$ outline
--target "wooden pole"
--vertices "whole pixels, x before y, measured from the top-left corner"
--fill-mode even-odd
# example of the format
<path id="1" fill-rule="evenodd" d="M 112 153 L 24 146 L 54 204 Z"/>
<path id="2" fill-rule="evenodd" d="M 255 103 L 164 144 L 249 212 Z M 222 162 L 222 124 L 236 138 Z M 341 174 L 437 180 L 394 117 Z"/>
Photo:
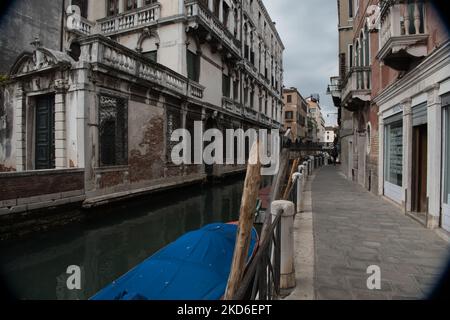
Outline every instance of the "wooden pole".
<path id="1" fill-rule="evenodd" d="M 254 220 L 254 215 L 256 208 L 256 203 L 258 198 L 261 180 L 261 165 L 259 157 L 259 145 L 257 141 L 252 147 L 249 159 L 241 205 L 237 239 L 235 247 L 232 265 L 224 300 L 233 300 L 243 277 L 245 266 L 247 262 L 248 254 L 250 246 L 252 229 Z"/>
<path id="2" fill-rule="evenodd" d="M 292 167 L 291 172 L 288 178 L 288 184 L 285 191 L 283 198 L 283 200 L 287 200 L 292 189 L 293 183 L 293 176 L 297 169 L 298 169 L 299 159 L 295 159 Z"/>

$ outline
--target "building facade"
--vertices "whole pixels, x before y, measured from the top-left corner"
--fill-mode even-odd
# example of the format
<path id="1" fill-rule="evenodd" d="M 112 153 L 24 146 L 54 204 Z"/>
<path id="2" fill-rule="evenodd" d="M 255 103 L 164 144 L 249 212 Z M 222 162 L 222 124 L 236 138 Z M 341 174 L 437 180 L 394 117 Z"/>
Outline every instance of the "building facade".
<path id="1" fill-rule="evenodd" d="M 448 155 L 447 94 L 450 89 L 447 82 L 450 77 L 449 60 L 449 36 L 432 1 L 387 1 L 369 0 L 353 1 L 338 1 L 341 24 L 343 19 L 352 25 L 352 39 L 349 43 L 348 33 L 340 28 L 340 65 L 341 73 L 339 77 L 332 77 L 330 88 L 336 105 L 341 107 L 341 126 L 340 139 L 343 170 L 351 178 L 375 193 L 384 196 L 402 207 L 406 213 L 430 228 L 441 228 L 449 232 L 448 187 L 448 174 L 449 162 Z M 349 110 L 353 116 L 353 136 L 344 141 L 343 132 L 351 125 L 346 123 Z"/>
<path id="2" fill-rule="evenodd" d="M 43 39 L 34 39 L 32 52 L 26 50 L 17 57 L 2 91 L 2 122 L 7 134 L 1 134 L 0 164 L 2 185 L 7 185 L 0 199 L 2 213 L 6 214 L 79 201 L 86 207 L 204 180 L 206 176 L 221 176 L 243 171 L 244 167 L 236 165 L 176 165 L 171 162 L 171 149 L 178 143 L 170 139 L 176 129 L 186 128 L 193 138 L 196 134 L 194 124 L 200 121 L 204 130 L 214 128 L 221 130 L 258 128 L 281 129 L 283 73 L 283 44 L 262 1 L 206 0 L 104 0 L 65 1 L 63 19 L 58 24 L 62 37 L 62 49 L 57 49 Z"/>
<path id="3" fill-rule="evenodd" d="M 314 97 L 312 96 L 306 99 L 308 105 L 308 118 L 309 132 L 308 136 L 311 140 L 311 142 L 316 143 L 325 143 L 325 122 L 320 105 L 319 97 Z"/>
<path id="4" fill-rule="evenodd" d="M 283 92 L 284 107 L 283 112 L 284 126 L 285 130 L 291 130 L 291 140 L 295 142 L 306 142 L 308 132 L 307 128 L 308 104 L 296 88 L 292 88 L 290 89 L 285 89 Z"/>

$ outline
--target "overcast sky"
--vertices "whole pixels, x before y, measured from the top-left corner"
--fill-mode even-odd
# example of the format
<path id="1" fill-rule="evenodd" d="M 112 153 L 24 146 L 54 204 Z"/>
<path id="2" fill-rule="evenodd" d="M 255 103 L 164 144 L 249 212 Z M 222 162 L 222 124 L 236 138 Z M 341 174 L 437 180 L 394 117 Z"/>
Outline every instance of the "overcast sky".
<path id="1" fill-rule="evenodd" d="M 277 29 L 286 48 L 284 54 L 284 87 L 297 87 L 302 95 L 306 98 L 315 93 L 320 94 L 323 113 L 336 113 L 331 97 L 325 94 L 330 77 L 338 74 L 338 33 L 337 2 L 333 0 L 264 0 L 265 6 L 276 25 Z M 327 124 L 336 124 L 336 115 L 332 114 L 328 117 L 324 114 Z"/>

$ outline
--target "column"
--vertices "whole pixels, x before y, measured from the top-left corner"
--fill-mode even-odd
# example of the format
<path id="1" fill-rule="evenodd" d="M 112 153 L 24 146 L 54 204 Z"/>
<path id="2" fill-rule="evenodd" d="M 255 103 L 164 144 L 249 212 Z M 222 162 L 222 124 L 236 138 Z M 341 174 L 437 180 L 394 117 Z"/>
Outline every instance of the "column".
<path id="1" fill-rule="evenodd" d="M 55 165 L 56 169 L 62 169 L 67 168 L 67 154 L 66 131 L 66 116 L 65 95 L 67 86 L 64 80 L 56 80 L 55 83 L 56 94 L 55 95 Z"/>
<path id="2" fill-rule="evenodd" d="M 427 181 L 428 207 L 427 227 L 432 229 L 439 228 L 440 213 L 441 209 L 441 189 L 442 169 L 441 165 L 442 155 L 441 143 L 442 137 L 442 110 L 441 99 L 439 95 L 439 85 L 435 85 L 428 93 L 428 104 L 427 108 L 428 120 L 428 133 L 427 170 L 428 174 Z"/>
<path id="3" fill-rule="evenodd" d="M 224 19 L 223 4 L 223 0 L 220 0 L 219 13 L 219 19 L 223 24 Z"/>
<path id="4" fill-rule="evenodd" d="M 213 12 L 214 9 L 213 0 L 208 0 L 208 7 L 211 12 Z"/>
<path id="5" fill-rule="evenodd" d="M 25 98 L 22 85 L 18 84 L 16 88 L 15 103 L 15 116 L 16 150 L 16 171 L 20 172 L 26 170 L 26 131 L 25 127 L 26 123 L 25 112 Z"/>
<path id="6" fill-rule="evenodd" d="M 137 0 L 137 7 L 140 8 L 144 6 L 144 0 Z"/>
<path id="7" fill-rule="evenodd" d="M 119 0 L 119 13 L 123 13 L 125 10 L 125 1 L 127 0 Z"/>
<path id="8" fill-rule="evenodd" d="M 385 144 L 384 137 L 385 130 L 384 125 L 384 120 L 381 113 L 380 112 L 379 119 L 379 159 L 378 164 L 379 168 L 378 185 L 378 193 L 380 196 L 385 194 L 384 193 L 384 142 Z"/>
<path id="9" fill-rule="evenodd" d="M 403 167 L 403 191 L 406 196 L 405 201 L 405 206 L 404 208 L 407 213 L 412 211 L 412 150 L 413 143 L 412 134 L 412 102 L 410 98 L 402 102 L 403 106 Z"/>

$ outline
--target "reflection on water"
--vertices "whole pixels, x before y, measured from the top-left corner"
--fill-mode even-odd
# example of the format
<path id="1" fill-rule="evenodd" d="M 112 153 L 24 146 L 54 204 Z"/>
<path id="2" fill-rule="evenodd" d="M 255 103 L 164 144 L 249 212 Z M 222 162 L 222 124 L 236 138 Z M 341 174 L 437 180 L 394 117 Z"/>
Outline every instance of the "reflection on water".
<path id="1" fill-rule="evenodd" d="M 189 190 L 180 190 L 162 195 L 159 198 L 133 204 L 121 205 L 112 209 L 87 213 L 96 217 L 76 226 L 72 226 L 55 232 L 37 235 L 30 239 L 0 244 L 1 268 L 6 279 L 19 299 L 87 299 L 98 291 L 165 246 L 189 231 L 195 230 L 209 223 L 234 221 L 238 218 L 243 185 L 242 181 L 234 181 L 221 186 L 207 187 L 194 187 Z M 80 266 L 82 273 L 82 291 L 68 291 L 66 284 L 67 278 L 66 269 L 72 265 Z"/>

